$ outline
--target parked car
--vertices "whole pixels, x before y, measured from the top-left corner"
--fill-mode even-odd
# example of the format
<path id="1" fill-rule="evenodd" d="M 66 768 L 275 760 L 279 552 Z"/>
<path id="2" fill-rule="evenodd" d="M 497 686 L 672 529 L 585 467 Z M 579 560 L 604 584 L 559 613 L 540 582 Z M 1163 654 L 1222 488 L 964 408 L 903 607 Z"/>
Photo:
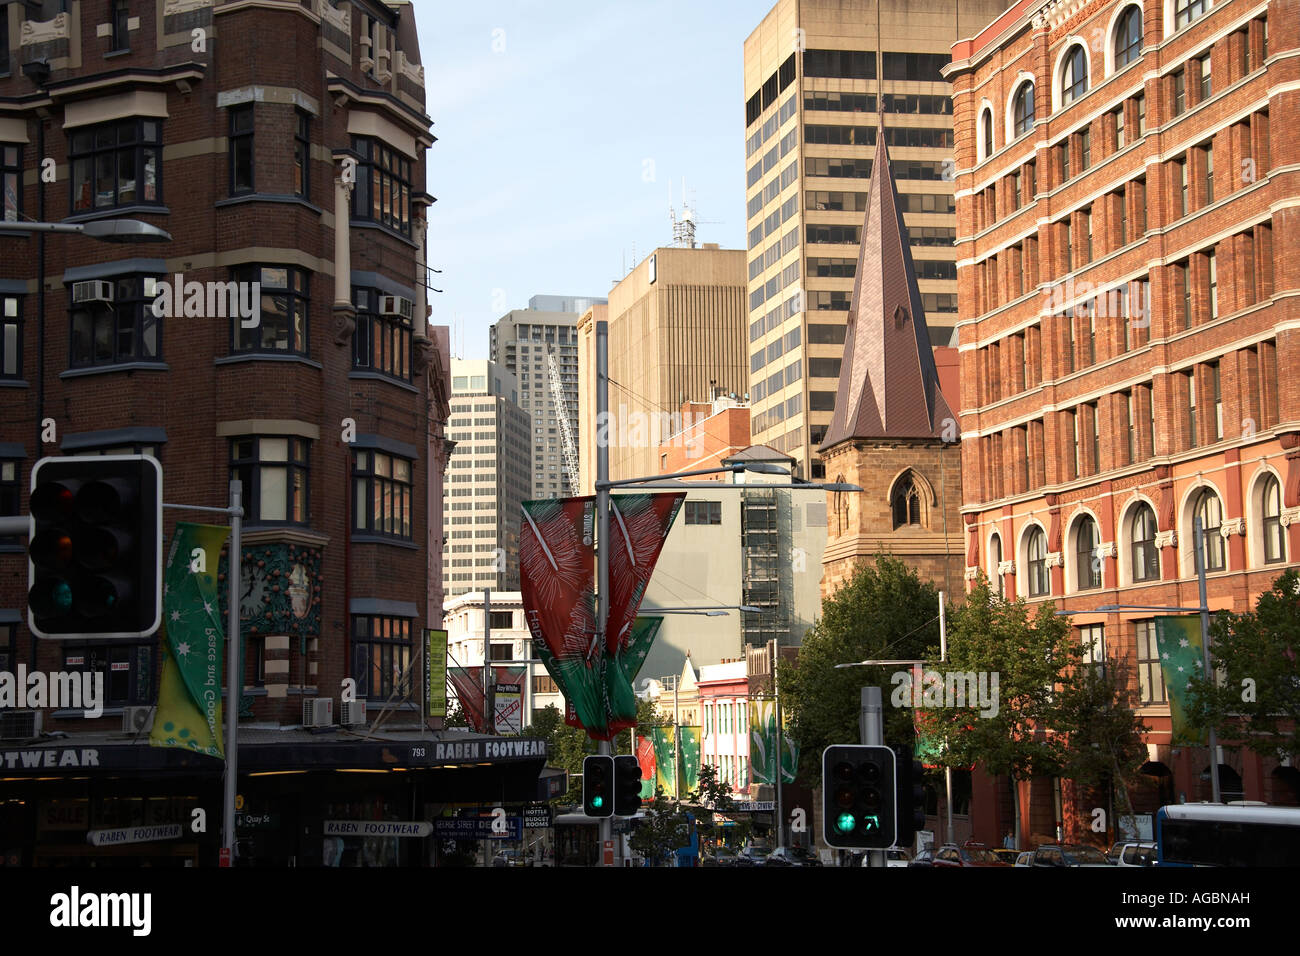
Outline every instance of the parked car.
<path id="1" fill-rule="evenodd" d="M 1014 865 L 1021 852 L 1012 849 L 1000 848 L 994 848 L 990 851 L 1001 861 L 1008 864 Z"/>
<path id="2" fill-rule="evenodd" d="M 985 844 L 972 841 L 968 841 L 962 845 L 952 844 L 945 844 L 935 852 L 933 866 L 938 867 L 1000 867 L 1010 865 L 998 859 Z"/>
<path id="3" fill-rule="evenodd" d="M 890 849 L 885 851 L 887 867 L 907 867 L 912 857 L 906 849 Z M 849 855 L 846 861 L 846 866 L 857 867 L 869 867 L 869 854 L 865 851 L 856 851 Z"/>
<path id="4" fill-rule="evenodd" d="M 772 852 L 769 847 L 762 845 L 750 845 L 742 849 L 737 856 L 737 864 L 744 865 L 761 866 L 765 865 L 768 857 Z"/>
<path id="5" fill-rule="evenodd" d="M 702 851 L 700 865 L 707 867 L 733 867 L 738 865 L 738 853 L 725 845 Z"/>
<path id="6" fill-rule="evenodd" d="M 772 851 L 767 857 L 764 865 L 771 866 L 822 866 L 820 858 L 806 847 L 788 847 L 782 846 Z"/>
<path id="7" fill-rule="evenodd" d="M 1018 854 L 1015 861 L 1014 866 L 1018 868 L 1029 868 L 1033 866 L 1034 851 L 1023 851 Z"/>
<path id="8" fill-rule="evenodd" d="M 1092 846 L 1063 844 L 1039 846 L 1035 852 L 1032 866 L 1057 868 L 1068 867 L 1105 867 L 1111 865 L 1101 851 Z"/>
<path id="9" fill-rule="evenodd" d="M 908 864 L 909 867 L 933 867 L 935 850 L 933 846 L 927 846 L 916 854 Z"/>
<path id="10" fill-rule="evenodd" d="M 1110 849 L 1106 855 L 1107 861 L 1113 865 L 1125 867 L 1141 867 L 1154 865 L 1156 847 L 1154 842 L 1148 841 L 1117 841 Z"/>

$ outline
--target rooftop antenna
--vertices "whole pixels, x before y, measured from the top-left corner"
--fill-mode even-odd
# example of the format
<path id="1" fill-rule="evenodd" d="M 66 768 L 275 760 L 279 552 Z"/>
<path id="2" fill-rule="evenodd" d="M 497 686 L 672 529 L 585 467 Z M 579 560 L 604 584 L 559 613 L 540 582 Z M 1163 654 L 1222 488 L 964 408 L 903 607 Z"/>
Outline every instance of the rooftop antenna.
<path id="1" fill-rule="evenodd" d="M 669 192 L 670 219 L 672 226 L 673 246 L 680 248 L 696 248 L 696 219 L 687 196 L 685 177 L 682 181 L 682 208 L 680 220 L 672 203 L 670 181 Z"/>

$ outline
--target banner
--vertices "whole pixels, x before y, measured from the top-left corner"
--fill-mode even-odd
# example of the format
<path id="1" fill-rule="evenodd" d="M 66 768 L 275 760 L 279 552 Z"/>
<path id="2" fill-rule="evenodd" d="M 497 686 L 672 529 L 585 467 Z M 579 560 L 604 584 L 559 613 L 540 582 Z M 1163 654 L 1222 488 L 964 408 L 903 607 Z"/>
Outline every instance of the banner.
<path id="1" fill-rule="evenodd" d="M 223 758 L 222 713 L 223 644 L 225 640 L 216 585 L 216 571 L 229 528 L 180 522 L 175 528 L 164 571 L 163 606 L 164 626 L 160 645 L 162 665 L 156 713 L 150 736 L 150 746 L 183 748 Z"/>
<path id="2" fill-rule="evenodd" d="M 681 771 L 680 790 L 684 796 L 699 789 L 699 772 L 701 761 L 701 728 L 697 726 L 680 726 L 678 730 L 678 743 Z"/>
<path id="3" fill-rule="evenodd" d="M 451 667 L 447 669 L 448 678 L 470 728 L 479 733 L 485 733 L 483 675 L 483 668 L 479 666 L 467 667 Z M 492 665 L 493 682 L 498 686 L 504 684 L 518 687 L 521 696 L 526 667 L 515 665 Z M 520 732 L 516 730 L 509 733 Z"/>
<path id="4" fill-rule="evenodd" d="M 447 646 L 448 634 L 447 630 L 427 629 L 425 650 L 426 718 L 445 718 L 447 714 Z"/>
<path id="5" fill-rule="evenodd" d="M 657 778 L 656 771 L 655 749 L 653 740 L 648 737 L 642 736 L 637 738 L 636 749 L 636 755 L 641 769 L 642 779 L 641 797 L 643 801 L 654 799 Z"/>
<path id="6" fill-rule="evenodd" d="M 675 727 L 652 727 L 652 737 L 654 750 L 656 773 L 656 786 L 662 788 L 665 796 L 671 799 L 677 799 L 678 795 L 676 767 L 677 763 Z"/>
<path id="7" fill-rule="evenodd" d="M 1203 657 L 1200 616 L 1166 616 L 1154 618 L 1161 667 L 1171 709 L 1171 743 L 1206 746 L 1207 740 L 1204 729 L 1193 727 L 1188 721 L 1186 712 L 1189 678 L 1202 675 L 1203 669 Z"/>
<path id="8" fill-rule="evenodd" d="M 773 784 L 778 757 L 777 753 L 778 745 L 775 701 L 768 699 L 750 699 L 749 704 L 750 746 L 750 771 L 754 783 Z M 782 781 L 788 783 L 794 782 L 798 763 L 798 745 L 783 732 L 780 736 L 780 752 L 779 759 Z"/>

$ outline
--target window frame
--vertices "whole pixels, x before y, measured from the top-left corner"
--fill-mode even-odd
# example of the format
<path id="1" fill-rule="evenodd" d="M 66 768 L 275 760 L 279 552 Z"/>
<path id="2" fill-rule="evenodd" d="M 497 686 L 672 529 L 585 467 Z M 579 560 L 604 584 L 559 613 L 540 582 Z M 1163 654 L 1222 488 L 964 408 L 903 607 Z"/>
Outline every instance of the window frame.
<path id="1" fill-rule="evenodd" d="M 1281 483 L 1276 475 L 1270 473 L 1262 482 L 1260 493 L 1261 556 L 1264 564 L 1286 563 L 1286 531 L 1281 524 L 1282 504 Z M 1275 557 L 1270 557 L 1270 541 L 1278 545 Z M 1276 512 L 1270 513 L 1270 498 L 1276 502 Z M 1273 538 L 1269 537 L 1272 530 Z"/>
<path id="2" fill-rule="evenodd" d="M 1124 69 L 1142 56 L 1142 11 L 1138 5 L 1130 5 L 1120 15 L 1116 22 L 1115 32 L 1112 38 L 1112 48 L 1115 72 Z"/>
<path id="3" fill-rule="evenodd" d="M 24 186 L 23 181 L 23 164 L 25 143 L 0 142 L 0 214 L 6 222 L 16 222 L 22 219 Z"/>
<path id="4" fill-rule="evenodd" d="M 128 0 L 111 0 L 110 7 L 110 38 L 111 46 L 110 53 L 130 52 L 129 24 L 130 14 Z"/>
<path id="5" fill-rule="evenodd" d="M 1178 31 L 1194 22 L 1210 10 L 1210 0 L 1173 0 L 1173 31 Z"/>
<path id="6" fill-rule="evenodd" d="M 414 692 L 414 684 L 418 677 L 410 668 L 414 647 L 413 635 L 416 629 L 414 619 L 401 616 L 352 614 L 350 622 L 352 649 L 352 675 L 356 681 L 357 694 L 369 700 L 387 700 L 397 691 Z M 393 664 L 398 664 L 407 674 L 406 686 L 399 685 Z M 380 678 L 378 689 L 372 686 L 376 667 Z"/>
<path id="7" fill-rule="evenodd" d="M 310 272 L 294 265 L 267 263 L 247 263 L 230 268 L 230 279 L 237 283 L 259 283 L 260 322 L 256 327 L 244 328 L 238 313 L 230 318 L 229 350 L 231 355 L 256 355 L 260 354 L 310 356 Z M 272 327 L 268 322 L 268 317 L 277 314 L 263 307 L 266 299 L 285 298 L 285 324 L 288 348 L 268 347 L 263 344 L 266 330 Z M 269 270 L 285 270 L 285 285 L 281 286 L 267 283 L 266 276 Z M 299 313 L 294 305 L 301 303 L 301 336 L 295 328 L 294 319 Z M 257 335 L 257 345 L 241 344 L 252 335 Z M 301 281 L 295 286 L 295 277 Z"/>
<path id="8" fill-rule="evenodd" d="M 415 461 L 374 448 L 356 448 L 352 457 L 353 499 L 352 533 L 379 536 L 401 541 L 414 541 L 414 511 Z M 406 481 L 397 477 L 398 463 L 404 463 L 406 470 Z M 386 460 L 388 475 L 380 474 L 380 459 Z M 390 525 L 399 530 L 389 530 Z"/>
<path id="9" fill-rule="evenodd" d="M 151 641 L 70 643 L 62 645 L 59 650 L 62 669 L 78 673 L 93 672 L 102 669 L 95 663 L 102 663 L 104 676 L 104 697 L 102 703 L 105 708 L 120 708 L 155 704 L 160 662 L 155 638 Z M 127 673 L 126 680 L 129 686 L 127 694 L 114 697 L 113 673 Z M 145 687 L 140 687 L 140 668 L 144 658 L 141 652 L 148 652 L 148 673 Z M 81 664 L 68 663 L 69 657 L 83 657 Z M 128 664 L 126 670 L 114 670 L 114 664 Z M 125 662 L 113 660 L 120 655 L 126 658 Z M 102 656 L 102 661 L 92 662 Z"/>
<path id="10" fill-rule="evenodd" d="M 1223 508 L 1221 500 L 1212 488 L 1204 487 L 1197 492 L 1192 504 L 1191 518 L 1201 517 L 1203 530 L 1205 537 L 1205 569 L 1207 573 L 1226 570 L 1226 543 L 1220 532 L 1223 519 Z M 1193 522 L 1189 529 L 1191 533 L 1193 547 L 1195 547 L 1195 526 Z M 1217 523 L 1211 526 L 1207 521 L 1217 516 Z"/>
<path id="11" fill-rule="evenodd" d="M 1134 628 L 1139 684 L 1139 693 L 1141 704 L 1145 706 L 1156 706 L 1168 704 L 1167 691 L 1163 678 L 1154 619 L 1134 621 Z"/>
<path id="12" fill-rule="evenodd" d="M 250 102 L 229 106 L 227 119 L 228 161 L 228 196 L 248 195 L 256 192 L 255 164 L 255 124 L 256 120 L 255 103 Z M 247 186 L 241 186 L 240 167 L 245 161 L 247 165 Z M 246 159 L 242 154 L 246 151 Z"/>
<path id="13" fill-rule="evenodd" d="M 1077 592 L 1101 589 L 1103 576 L 1099 562 L 1094 561 L 1100 543 L 1097 519 L 1085 514 L 1076 524 L 1074 533 L 1076 570 L 1075 581 Z M 1085 528 L 1087 532 L 1087 547 L 1085 548 Z"/>
<path id="14" fill-rule="evenodd" d="M 152 306 L 161 277 L 140 273 L 129 273 L 104 279 L 113 285 L 114 302 L 107 303 L 72 304 L 72 282 L 66 283 L 68 304 L 68 369 L 110 368 L 114 366 L 138 363 L 162 365 L 164 361 L 164 320 L 153 314 Z M 108 322 L 112 356 L 101 361 L 96 354 L 97 331 L 101 321 Z M 90 324 L 86 345 L 86 359 L 79 358 L 76 350 L 81 341 L 77 328 L 80 316 L 88 316 Z M 128 353 L 120 351 L 125 314 L 130 309 L 132 350 Z M 134 292 L 124 298 L 121 294 L 123 283 L 137 282 Z M 145 347 L 150 332 L 155 336 L 153 354 L 149 354 Z"/>
<path id="15" fill-rule="evenodd" d="M 243 504 L 246 522 L 251 525 L 270 526 L 308 527 L 311 521 L 310 464 L 312 440 L 296 435 L 244 435 L 230 437 L 229 444 L 228 470 L 230 479 L 240 478 L 243 483 Z M 262 494 L 263 470 L 282 469 L 284 473 L 284 519 L 266 518 Z M 263 457 L 263 441 L 286 441 L 285 459 L 267 459 Z M 295 478 L 301 476 L 301 517 L 295 517 Z M 250 455 L 239 455 L 241 442 L 252 442 Z"/>
<path id="16" fill-rule="evenodd" d="M 67 160 L 69 172 L 69 209 L 73 216 L 80 213 L 142 206 L 164 206 L 163 174 L 164 168 L 162 119 L 154 117 L 132 117 L 68 129 Z M 98 201 L 100 191 L 94 188 L 98 185 L 100 160 L 104 156 L 113 156 L 113 201 L 101 205 Z M 135 194 L 129 199 L 122 199 L 121 155 L 128 150 L 132 153 L 132 162 L 137 174 L 133 180 Z M 78 169 L 80 163 L 88 164 L 85 186 L 88 197 L 87 204 L 79 204 L 76 195 L 79 180 Z M 152 154 L 154 177 L 153 185 L 154 199 L 140 196 L 148 187 L 146 172 L 148 168 L 147 154 Z M 113 144 L 99 144 L 99 139 L 112 127 L 115 135 Z M 121 135 L 129 125 L 132 138 L 128 143 L 121 143 Z M 88 138 L 89 146 L 77 144 L 84 138 Z"/>
<path id="17" fill-rule="evenodd" d="M 1128 542 L 1130 553 L 1130 571 L 1133 584 L 1160 580 L 1160 554 L 1155 542 L 1158 531 L 1158 525 L 1154 511 L 1149 504 L 1142 502 L 1133 509 L 1128 521 Z M 1140 555 L 1144 560 L 1139 561 Z"/>
<path id="18" fill-rule="evenodd" d="M 353 136 L 351 145 L 358 162 L 356 186 L 353 191 L 350 215 L 354 221 L 372 222 L 386 230 L 410 240 L 412 236 L 411 200 L 414 190 L 412 184 L 414 162 L 402 153 L 374 137 Z M 394 212 L 392 201 L 394 186 L 402 209 Z M 387 213 L 383 204 L 385 194 L 390 198 Z"/>
<path id="19" fill-rule="evenodd" d="M 1030 598 L 1050 596 L 1051 590 L 1050 571 L 1047 567 L 1047 534 L 1041 526 L 1035 525 L 1026 535 L 1025 546 L 1027 573 L 1026 589 Z"/>
<path id="20" fill-rule="evenodd" d="M 1016 89 L 1013 99 L 1013 129 L 1015 138 L 1018 139 L 1031 131 L 1036 121 L 1035 115 L 1034 84 L 1032 80 L 1025 79 Z"/>
<path id="21" fill-rule="evenodd" d="M 24 317 L 24 295 L 0 295 L 0 380 L 20 381 L 24 378 L 23 351 Z M 10 366 L 14 368 L 12 372 L 6 370 Z"/>
<path id="22" fill-rule="evenodd" d="M 1063 109 L 1077 101 L 1088 93 L 1088 59 L 1085 47 L 1080 43 L 1075 43 L 1068 49 L 1063 57 L 1060 84 L 1061 105 Z"/>
<path id="23" fill-rule="evenodd" d="M 294 162 L 295 188 L 293 194 L 310 202 L 311 194 L 311 114 L 300 107 L 295 107 Z"/>
<path id="24" fill-rule="evenodd" d="M 356 312 L 355 327 L 353 333 L 352 366 L 353 370 L 374 372 L 401 382 L 412 382 L 414 373 L 412 358 L 414 334 L 414 315 L 410 319 L 400 316 L 384 316 L 379 314 L 379 302 L 381 297 L 388 294 L 379 289 L 367 287 L 353 287 L 352 296 Z M 376 344 L 386 343 L 388 347 L 381 359 L 383 364 L 377 364 L 375 356 Z"/>
<path id="25" fill-rule="evenodd" d="M 0 457 L 0 517 L 16 517 L 22 514 L 21 505 L 23 489 L 23 466 L 25 458 Z M 13 550 L 26 550 L 26 537 L 20 534 L 13 535 L 0 535 L 0 551 Z M 10 476 L 6 477 L 6 472 L 11 472 Z M 7 670 L 3 666 L 0 671 Z"/>

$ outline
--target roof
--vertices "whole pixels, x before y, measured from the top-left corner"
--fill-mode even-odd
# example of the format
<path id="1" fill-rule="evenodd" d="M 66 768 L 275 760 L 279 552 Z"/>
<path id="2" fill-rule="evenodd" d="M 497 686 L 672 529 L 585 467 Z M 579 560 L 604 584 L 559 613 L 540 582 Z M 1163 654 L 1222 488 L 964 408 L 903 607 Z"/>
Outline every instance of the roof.
<path id="1" fill-rule="evenodd" d="M 724 458 L 723 463 L 750 461 L 779 461 L 794 462 L 794 458 L 767 445 L 751 445 L 746 448 Z"/>
<path id="2" fill-rule="evenodd" d="M 957 421 L 942 393 L 900 205 L 890 168 L 882 121 L 879 131 L 855 281 L 848 316 L 844 351 L 835 409 L 820 451 L 849 440 L 865 438 L 940 438 L 946 419 Z"/>

